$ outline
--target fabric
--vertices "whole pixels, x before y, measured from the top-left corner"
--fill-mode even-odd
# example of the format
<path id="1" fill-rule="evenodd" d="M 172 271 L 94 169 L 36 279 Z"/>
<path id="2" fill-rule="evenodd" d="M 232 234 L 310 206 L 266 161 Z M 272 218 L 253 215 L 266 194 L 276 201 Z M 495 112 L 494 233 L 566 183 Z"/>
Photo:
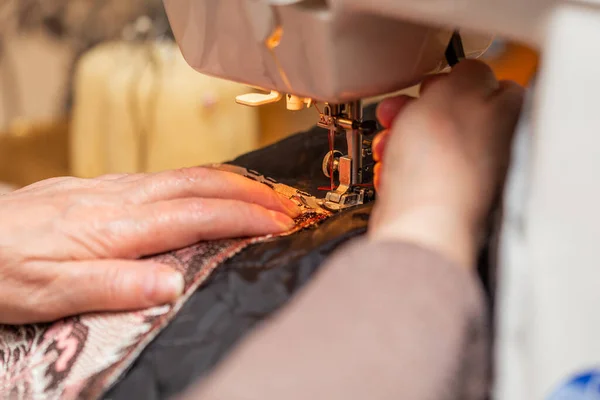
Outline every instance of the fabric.
<path id="1" fill-rule="evenodd" d="M 289 302 L 304 285 L 312 280 L 327 258 L 341 246 L 366 232 L 373 203 L 337 213 L 312 229 L 252 245 L 227 261 L 212 274 L 190 298 L 179 313 L 156 339 L 146 347 L 131 367 L 104 397 L 108 400 L 126 400 L 139 398 L 148 400 L 171 399 L 208 374 L 259 324 Z M 324 197 L 324 192 L 319 187 L 328 186 L 330 182 L 321 171 L 322 161 L 329 148 L 327 131 L 316 127 L 281 140 L 274 144 L 240 156 L 229 163 L 253 170 L 317 197 Z M 340 134 L 335 141 L 336 148 L 345 152 L 345 138 Z M 375 119 L 375 105 L 365 108 L 365 119 Z"/>
<path id="2" fill-rule="evenodd" d="M 489 377 L 488 328 L 485 299 L 477 277 L 435 253 L 410 244 L 398 242 L 377 243 L 360 240 L 346 246 L 333 257 L 321 271 L 288 306 L 248 337 L 215 372 L 185 398 L 213 400 L 294 400 L 317 399 L 340 400 L 385 400 L 400 399 L 423 400 L 482 400 L 489 394 Z"/>
<path id="3" fill-rule="evenodd" d="M 128 371 L 104 397 L 108 400 L 142 399 L 146 400 L 171 399 L 208 374 L 228 356 L 232 349 L 261 323 L 290 301 L 303 286 L 310 282 L 330 255 L 350 240 L 359 237 L 366 231 L 371 208 L 368 204 L 331 217 L 314 227 L 289 236 L 275 238 L 267 242 L 254 244 L 227 261 L 212 274 L 189 299 L 178 314 L 155 340 L 146 347 Z"/>
<path id="4" fill-rule="evenodd" d="M 175 315 L 185 302 L 216 267 L 249 245 L 269 240 L 271 236 L 255 238 L 203 242 L 185 249 L 157 256 L 152 258 L 171 265 L 183 272 L 186 282 L 185 294 L 176 304 L 137 312 L 92 314 L 71 318 L 51 324 L 20 326 L 0 326 L 0 397 L 8 399 L 73 399 L 77 398 L 94 399 L 99 398 L 127 368 L 145 347 Z M 297 220 L 297 226 L 290 234 L 324 220 L 330 216 L 328 212 L 319 208 L 313 197 L 249 171 L 228 166 L 214 166 L 220 168 L 238 172 L 269 185 L 275 190 L 295 200 L 305 210 Z"/>

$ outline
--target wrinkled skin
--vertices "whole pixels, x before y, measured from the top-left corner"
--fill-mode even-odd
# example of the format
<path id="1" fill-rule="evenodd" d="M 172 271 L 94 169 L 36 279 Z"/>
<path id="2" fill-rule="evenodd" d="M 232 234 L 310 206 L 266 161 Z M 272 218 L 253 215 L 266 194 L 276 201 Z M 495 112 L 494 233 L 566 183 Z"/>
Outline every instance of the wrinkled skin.
<path id="1" fill-rule="evenodd" d="M 509 163 L 511 142 L 523 101 L 524 89 L 515 83 L 506 81 L 497 81 L 491 69 L 483 63 L 471 60 L 460 63 L 450 74 L 432 76 L 423 82 L 419 99 L 402 96 L 389 99 L 379 104 L 378 117 L 385 130 L 375 139 L 373 145 L 375 159 L 379 161 L 375 167 L 376 183 L 379 193 L 379 200 L 371 226 L 371 237 L 379 239 L 409 240 L 439 251 L 467 268 L 474 265 L 475 247 L 486 217 L 503 183 Z"/>
<path id="2" fill-rule="evenodd" d="M 168 266 L 138 259 L 145 256 L 183 247 L 201 240 L 251 236 L 283 232 L 293 226 L 293 218 L 299 211 L 292 202 L 281 197 L 266 186 L 234 174 L 207 168 L 192 168 L 153 174 L 116 175 L 104 176 L 96 179 L 56 178 L 40 182 L 0 197 L 0 323 L 15 324 L 56 320 L 62 317 L 93 311 L 137 309 L 172 302 L 183 291 L 183 280 L 179 273 Z"/>

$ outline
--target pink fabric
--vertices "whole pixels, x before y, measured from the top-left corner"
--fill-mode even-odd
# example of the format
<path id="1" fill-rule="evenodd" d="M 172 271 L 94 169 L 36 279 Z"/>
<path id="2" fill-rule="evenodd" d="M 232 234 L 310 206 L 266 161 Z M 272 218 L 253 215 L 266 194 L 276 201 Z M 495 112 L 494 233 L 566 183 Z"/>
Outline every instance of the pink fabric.
<path id="1" fill-rule="evenodd" d="M 181 250 L 153 257 L 153 260 L 167 263 L 183 273 L 186 281 L 185 294 L 176 304 L 134 312 L 89 314 L 66 319 L 50 324 L 18 326 L 0 326 L 0 399 L 22 400 L 37 399 L 97 399 L 108 389 L 131 364 L 145 347 L 173 318 L 187 300 L 219 265 L 251 244 L 270 240 L 270 236 L 264 237 L 203 242 Z M 315 224 L 329 216 L 327 212 L 315 206 L 306 205 L 314 204 L 308 196 L 292 188 L 252 175 L 252 179 L 263 180 L 277 191 L 297 200 L 306 210 L 297 220 L 297 227 L 286 235 Z M 237 172 L 248 174 L 245 170 L 233 169 Z"/>

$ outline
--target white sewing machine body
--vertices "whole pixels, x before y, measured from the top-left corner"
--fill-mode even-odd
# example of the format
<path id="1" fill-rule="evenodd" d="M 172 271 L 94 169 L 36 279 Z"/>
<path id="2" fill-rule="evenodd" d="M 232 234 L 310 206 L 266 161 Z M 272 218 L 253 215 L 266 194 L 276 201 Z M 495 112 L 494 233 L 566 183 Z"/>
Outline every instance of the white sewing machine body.
<path id="1" fill-rule="evenodd" d="M 452 28 L 436 28 L 409 22 L 399 23 L 398 19 L 356 11 L 356 7 L 345 0 L 324 1 L 188 0 L 166 0 L 165 4 L 173 30 L 185 58 L 191 66 L 200 72 L 267 90 L 273 90 L 319 101 L 334 103 L 343 103 L 395 91 L 418 83 L 424 74 L 440 70 L 446 66 L 444 54 L 452 33 Z M 488 37 L 465 37 L 466 52 L 473 57 L 485 51 L 491 41 Z M 280 35 L 276 43 L 267 44 L 274 35 Z M 378 2 L 363 2 L 374 5 Z"/>
<path id="2" fill-rule="evenodd" d="M 426 74 L 445 67 L 444 53 L 454 29 L 462 30 L 466 55 L 475 56 L 485 50 L 492 35 L 523 42 L 537 48 L 544 58 L 533 96 L 533 108 L 523 116 L 532 121 L 526 134 L 531 147 L 519 156 L 520 163 L 512 171 L 508 186 L 500 259 L 496 342 L 496 376 L 494 396 L 497 400 L 536 400 L 546 398 L 568 379 L 583 372 L 597 379 L 600 362 L 600 289 L 600 229 L 598 205 L 600 201 L 600 74 L 596 73 L 600 55 L 600 2 L 596 0 L 573 2 L 549 0 L 164 0 L 173 30 L 186 60 L 199 72 L 321 102 L 353 104 L 362 98 L 389 93 L 416 83 Z M 349 152 L 356 129 L 347 128 Z M 598 397 L 599 387 L 587 387 L 588 393 Z M 569 399 L 584 398 L 570 392 Z M 467 32 L 478 32 L 471 41 Z"/>

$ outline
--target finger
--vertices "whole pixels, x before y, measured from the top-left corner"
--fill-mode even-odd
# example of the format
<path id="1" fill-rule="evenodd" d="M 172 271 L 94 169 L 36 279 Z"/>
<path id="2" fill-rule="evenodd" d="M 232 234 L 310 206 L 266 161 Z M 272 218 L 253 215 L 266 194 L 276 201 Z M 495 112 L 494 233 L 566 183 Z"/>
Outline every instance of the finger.
<path id="1" fill-rule="evenodd" d="M 267 186 L 234 173 L 201 167 L 195 167 L 158 173 L 149 176 L 137 182 L 133 190 L 132 200 L 136 203 L 146 203 L 192 197 L 198 197 L 214 199 L 227 199 L 241 201 L 259 205 L 270 210 L 277 211 L 295 217 L 299 215 L 300 210 L 294 202 L 278 194 Z"/>
<path id="2" fill-rule="evenodd" d="M 504 80 L 499 82 L 499 86 L 497 90 L 494 94 L 494 98 L 503 98 L 511 103 L 513 103 L 513 107 L 520 108 L 522 105 L 525 93 L 525 88 L 521 85 L 513 81 L 508 80 Z"/>
<path id="3" fill-rule="evenodd" d="M 373 171 L 374 177 L 374 186 L 377 191 L 381 191 L 381 184 L 382 178 L 381 173 L 382 165 L 381 163 L 377 163 L 374 167 L 374 173 Z"/>
<path id="4" fill-rule="evenodd" d="M 378 162 L 382 160 L 385 149 L 390 133 L 390 131 L 386 129 L 377 135 L 374 139 L 372 143 L 372 150 L 374 161 Z"/>
<path id="5" fill-rule="evenodd" d="M 167 265 L 149 261 L 99 260 L 53 263 L 42 263 L 36 266 L 44 275 L 53 277 L 49 284 L 39 290 L 39 294 L 33 298 L 36 304 L 27 304 L 27 309 L 36 311 L 24 312 L 29 322 L 46 322 L 69 316 L 90 312 L 107 311 L 120 311 L 142 309 L 171 303 L 181 296 L 184 290 L 184 282 L 182 274 Z"/>
<path id="6" fill-rule="evenodd" d="M 439 82 L 443 79 L 448 77 L 448 73 L 438 73 L 440 74 L 431 75 L 427 76 L 421 83 L 420 88 L 420 94 L 421 96 L 430 88 L 437 82 Z"/>
<path id="7" fill-rule="evenodd" d="M 491 99 L 497 111 L 507 116 L 499 119 L 502 123 L 508 124 L 508 126 L 513 128 L 519 118 L 521 109 L 523 105 L 525 94 L 525 89 L 520 85 L 515 82 L 509 81 L 501 81 L 499 85 L 500 87 L 495 93 Z M 515 129 L 509 129 L 511 132 Z"/>
<path id="8" fill-rule="evenodd" d="M 228 238 L 251 237 L 280 233 L 287 231 L 295 225 L 294 220 L 285 214 L 267 209 L 261 206 L 236 200 L 185 198 L 154 203 L 133 207 L 123 219 L 105 225 L 98 230 L 97 239 L 111 249 L 111 258 L 136 258 L 184 247 L 205 240 L 212 240 Z"/>
<path id="9" fill-rule="evenodd" d="M 378 106 L 376 112 L 377 118 L 382 126 L 387 129 L 391 128 L 393 122 L 404 108 L 409 103 L 415 99 L 411 97 L 404 95 L 393 97 L 383 100 Z"/>
<path id="10" fill-rule="evenodd" d="M 490 67 L 486 64 L 480 61 L 474 60 L 464 60 L 454 67 L 452 71 L 448 76 L 449 79 L 445 81 L 454 93 L 463 95 L 462 94 L 467 92 L 476 93 L 483 96 L 488 96 L 493 94 L 499 87 L 499 83 Z"/>

